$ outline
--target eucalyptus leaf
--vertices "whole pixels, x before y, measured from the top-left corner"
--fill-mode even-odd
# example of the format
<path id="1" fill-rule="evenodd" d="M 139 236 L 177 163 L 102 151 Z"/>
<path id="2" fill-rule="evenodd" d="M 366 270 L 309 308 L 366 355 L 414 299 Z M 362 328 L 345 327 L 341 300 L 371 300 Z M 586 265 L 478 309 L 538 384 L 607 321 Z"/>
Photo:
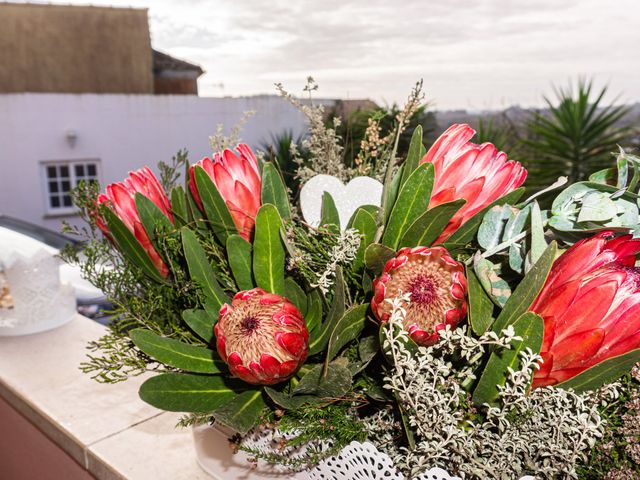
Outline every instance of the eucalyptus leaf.
<path id="1" fill-rule="evenodd" d="M 485 250 L 492 249 L 501 243 L 501 239 L 505 230 L 506 225 L 509 220 L 515 217 L 514 209 L 509 205 L 497 205 L 487 211 L 478 230 L 477 236 L 479 245 Z"/>

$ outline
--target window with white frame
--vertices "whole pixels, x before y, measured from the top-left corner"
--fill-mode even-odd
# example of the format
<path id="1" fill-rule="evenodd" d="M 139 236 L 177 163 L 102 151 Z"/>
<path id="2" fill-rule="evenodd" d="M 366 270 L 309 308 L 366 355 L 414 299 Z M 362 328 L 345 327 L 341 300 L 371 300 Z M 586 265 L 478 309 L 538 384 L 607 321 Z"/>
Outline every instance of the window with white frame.
<path id="1" fill-rule="evenodd" d="M 46 207 L 47 214 L 61 214 L 72 213 L 76 210 L 72 203 L 71 191 L 82 181 L 98 181 L 99 177 L 99 160 L 80 160 L 76 161 L 62 161 L 46 162 L 42 163 L 43 174 L 45 187 Z"/>

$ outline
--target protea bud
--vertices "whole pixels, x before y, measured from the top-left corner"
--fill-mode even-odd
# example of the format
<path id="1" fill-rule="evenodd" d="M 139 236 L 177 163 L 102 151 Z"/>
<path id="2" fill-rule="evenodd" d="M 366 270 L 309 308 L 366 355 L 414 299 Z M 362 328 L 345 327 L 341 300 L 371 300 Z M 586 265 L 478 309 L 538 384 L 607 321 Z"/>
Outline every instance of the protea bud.
<path id="1" fill-rule="evenodd" d="M 587 239 L 579 241 L 556 260 L 542 290 L 530 310 L 544 318 L 544 338 L 540 354 L 544 361 L 539 369 L 534 374 L 533 387 L 552 385 L 565 381 L 609 358 L 624 354 L 640 347 L 640 268 L 635 267 L 636 257 L 640 250 L 640 240 L 632 239 L 631 235 L 625 235 L 614 238 L 613 232 L 603 232 Z"/>
<path id="2" fill-rule="evenodd" d="M 463 199 L 467 201 L 451 219 L 435 243 L 436 244 L 443 242 L 463 224 L 474 215 L 491 203 L 522 185 L 528 173 L 520 163 L 507 159 L 505 152 L 499 152 L 492 143 L 475 144 L 469 141 L 475 135 L 475 131 L 467 124 L 454 124 L 440 136 L 422 159 L 421 163 L 431 162 L 434 166 L 435 180 L 429 208 L 458 199 Z"/>
<path id="3" fill-rule="evenodd" d="M 259 288 L 237 293 L 230 304 L 224 304 L 221 309 L 218 321 L 214 328 L 218 353 L 227 364 L 233 375 L 251 384 L 272 385 L 288 379 L 304 362 L 308 353 L 308 332 L 304 319 L 296 307 L 287 299 L 278 295 L 268 293 Z"/>
<path id="4" fill-rule="evenodd" d="M 201 166 L 216 186 L 220 194 L 224 199 L 240 235 L 249 241 L 255 225 L 255 218 L 261 204 L 261 180 L 257 160 L 251 149 L 245 144 L 239 144 L 234 150 L 226 149 L 222 152 L 216 152 L 212 159 L 205 157 L 190 168 L 189 185 L 192 195 L 201 210 L 203 206 L 195 179 L 194 169 Z"/>
<path id="5" fill-rule="evenodd" d="M 437 332 L 447 325 L 455 327 L 466 314 L 467 306 L 465 298 L 467 289 L 467 284 L 462 265 L 451 257 L 445 248 L 439 247 L 402 248 L 396 256 L 387 262 L 381 276 L 374 281 L 374 296 L 371 303 L 373 312 L 382 323 L 388 321 L 391 313 L 391 305 L 386 300 L 395 298 L 402 294 L 410 294 L 410 301 L 404 321 L 404 327 L 415 342 L 421 345 L 429 345 L 435 343 L 439 337 Z"/>
<path id="6" fill-rule="evenodd" d="M 97 205 L 105 204 L 109 206 L 136 238 L 150 258 L 159 273 L 164 277 L 168 277 L 169 269 L 155 249 L 141 222 L 135 201 L 135 193 L 140 193 L 153 202 L 170 221 L 174 222 L 170 202 L 163 188 L 151 170 L 146 167 L 129 173 L 129 177 L 122 182 L 110 184 L 106 188 L 106 193 L 98 196 Z M 109 230 L 105 222 L 96 210 L 95 223 L 107 237 L 111 238 Z"/>

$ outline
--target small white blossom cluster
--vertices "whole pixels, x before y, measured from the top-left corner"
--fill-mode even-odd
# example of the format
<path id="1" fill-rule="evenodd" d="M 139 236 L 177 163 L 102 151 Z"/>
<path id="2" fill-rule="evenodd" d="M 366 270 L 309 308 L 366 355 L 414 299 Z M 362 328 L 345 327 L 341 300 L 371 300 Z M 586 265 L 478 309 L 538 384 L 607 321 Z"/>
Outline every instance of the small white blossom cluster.
<path id="1" fill-rule="evenodd" d="M 521 367 L 517 370 L 510 370 L 506 384 L 500 388 L 498 405 L 474 407 L 465 386 L 473 381 L 488 347 L 507 348 L 516 339 L 512 328 L 505 329 L 500 336 L 488 333 L 475 340 L 463 329 L 441 331 L 442 341 L 432 347 L 422 347 L 412 353 L 406 348 L 407 334 L 401 327 L 408 295 L 392 300 L 393 310 L 390 321 L 385 327 L 386 337 L 384 347 L 393 358 L 394 367 L 385 379 L 385 387 L 394 393 L 405 413 L 416 448 L 397 447 L 391 439 L 400 432 L 389 427 L 394 423 L 392 415 L 385 411 L 367 419 L 367 428 L 378 448 L 391 456 L 398 468 L 413 476 L 426 469 L 436 466 L 455 472 L 463 478 L 510 479 L 533 473 L 539 478 L 577 478 L 576 467 L 603 433 L 604 425 L 597 409 L 598 399 L 596 394 L 578 394 L 558 388 L 548 387 L 529 390 L 533 370 L 538 367 L 540 357 L 529 350 L 522 353 Z"/>
<path id="2" fill-rule="evenodd" d="M 334 282 L 336 267 L 339 265 L 345 265 L 353 261 L 355 258 L 361 243 L 361 237 L 357 229 L 348 229 L 341 233 L 336 244 L 332 249 L 330 255 L 330 261 L 323 272 L 318 275 L 318 281 L 311 287 L 318 287 L 325 294 L 329 291 Z"/>

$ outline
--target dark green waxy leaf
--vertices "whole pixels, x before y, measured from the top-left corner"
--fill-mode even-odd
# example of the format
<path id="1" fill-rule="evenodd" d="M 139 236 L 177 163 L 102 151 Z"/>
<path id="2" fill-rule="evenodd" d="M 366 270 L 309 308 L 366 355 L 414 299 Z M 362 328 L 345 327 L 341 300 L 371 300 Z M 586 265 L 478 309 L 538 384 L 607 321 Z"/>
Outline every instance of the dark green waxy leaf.
<path id="1" fill-rule="evenodd" d="M 493 404 L 499 399 L 499 386 L 504 386 L 509 376 L 509 369 L 518 370 L 522 359 L 520 353 L 528 348 L 534 353 L 539 353 L 542 345 L 544 330 L 544 323 L 541 317 L 531 312 L 525 312 L 513 324 L 516 336 L 522 337 L 521 341 L 513 340 L 510 349 L 501 349 L 493 352 L 488 361 L 473 393 L 473 400 L 476 405 Z"/>
<path id="2" fill-rule="evenodd" d="M 241 236 L 237 234 L 233 234 L 228 236 L 226 244 L 227 254 L 230 267 L 237 285 L 240 290 L 251 290 L 254 286 L 252 271 L 252 245 Z"/>
<path id="3" fill-rule="evenodd" d="M 463 244 L 467 244 L 473 240 L 478 230 L 487 211 L 496 206 L 508 204 L 512 205 L 515 204 L 525 191 L 524 187 L 520 187 L 490 204 L 472 217 L 463 224 L 449 237 L 445 243 L 445 248 L 453 248 L 458 245 Z"/>
<path id="4" fill-rule="evenodd" d="M 523 314 L 528 310 L 541 290 L 544 284 L 555 259 L 557 247 L 555 242 L 551 242 L 538 261 L 520 283 L 506 303 L 502 311 L 494 323 L 492 329 L 495 332 L 499 334 L 504 328 L 513 323 Z"/>
<path id="5" fill-rule="evenodd" d="M 369 304 L 355 306 L 346 311 L 338 321 L 330 328 L 327 351 L 327 355 L 325 365 L 328 366 L 329 362 L 334 359 L 342 347 L 359 336 L 365 326 L 366 314 Z"/>
<path id="6" fill-rule="evenodd" d="M 364 257 L 366 248 L 373 242 L 377 229 L 377 225 L 374 217 L 363 208 L 358 208 L 355 212 L 347 228 L 353 228 L 357 230 L 361 236 L 361 242 L 355 258 L 352 264 L 353 271 L 357 272 L 361 270 L 364 265 Z"/>
<path id="7" fill-rule="evenodd" d="M 396 252 L 392 249 L 381 244 L 373 243 L 366 248 L 364 258 L 366 267 L 376 275 L 382 272 L 387 261 L 394 257 Z"/>
<path id="8" fill-rule="evenodd" d="M 400 168 L 393 177 L 388 185 L 385 184 L 383 191 L 383 203 L 382 208 L 385 210 L 381 212 L 384 216 L 384 221 L 385 225 L 394 207 L 398 194 L 402 177 L 404 170 L 404 165 L 400 167 Z"/>
<path id="9" fill-rule="evenodd" d="M 405 162 L 400 186 L 404 185 L 412 173 L 416 170 L 423 155 L 423 130 L 421 125 L 418 125 L 413 132 L 409 148 Z"/>
<path id="10" fill-rule="evenodd" d="M 149 330 L 143 329 L 135 329 L 129 332 L 129 335 L 134 344 L 144 353 L 153 359 L 165 365 L 183 370 L 188 372 L 199 373 L 219 373 L 226 370 L 224 363 L 220 362 L 214 362 L 213 357 L 213 353 L 210 349 L 184 343 L 177 340 L 163 337 Z"/>
<path id="11" fill-rule="evenodd" d="M 631 370 L 636 363 L 640 362 L 640 348 L 618 356 L 610 358 L 584 371 L 572 378 L 555 386 L 567 389 L 572 389 L 578 393 L 597 390 L 602 386 L 613 382 Z"/>
<path id="12" fill-rule="evenodd" d="M 328 192 L 324 192 L 322 197 L 321 212 L 321 218 L 320 225 L 328 228 L 335 233 L 340 233 L 340 220 L 338 211 L 334 199 Z"/>
<path id="13" fill-rule="evenodd" d="M 468 287 L 468 296 L 469 308 L 468 317 L 474 334 L 480 336 L 488 330 L 493 321 L 492 315 L 493 311 L 493 303 L 485 291 L 472 268 L 468 267 L 466 271 Z"/>
<path id="14" fill-rule="evenodd" d="M 167 283 L 164 277 L 158 271 L 150 258 L 142 246 L 116 214 L 108 208 L 104 208 L 102 212 L 109 229 L 110 235 L 118 246 L 119 250 L 127 257 L 127 259 L 137 266 L 150 278 L 160 283 Z"/>
<path id="15" fill-rule="evenodd" d="M 387 222 L 382 239 L 383 244 L 393 249 L 396 249 L 400 240 L 416 219 L 422 215 L 426 211 L 429 204 L 434 178 L 434 171 L 432 163 L 426 163 L 419 166 L 409 177 L 405 184 L 401 187 L 395 204 Z"/>
<path id="16" fill-rule="evenodd" d="M 286 296 L 296 307 L 299 310 L 303 317 L 306 316 L 307 310 L 307 296 L 300 286 L 296 283 L 294 279 L 288 276 L 285 280 L 285 286 Z"/>
<path id="17" fill-rule="evenodd" d="M 353 376 L 365 369 L 380 349 L 380 346 L 378 336 L 374 335 L 369 336 L 360 339 L 358 345 L 358 360 L 352 361 L 347 365 Z"/>
<path id="18" fill-rule="evenodd" d="M 227 237 L 232 234 L 237 233 L 237 229 L 224 199 L 219 192 L 217 188 L 204 169 L 199 166 L 195 166 L 194 172 L 198 193 L 201 199 L 205 213 L 209 223 L 209 226 L 222 245 L 225 245 Z"/>
<path id="19" fill-rule="evenodd" d="M 217 421 L 231 428 L 242 435 L 247 434 L 259 421 L 262 413 L 266 406 L 261 389 L 246 391 L 238 395 L 230 401 L 218 408 L 213 412 L 213 416 Z"/>
<path id="20" fill-rule="evenodd" d="M 307 313 L 305 317 L 305 321 L 310 335 L 310 342 L 316 338 L 316 334 L 321 324 L 323 312 L 323 305 L 321 296 L 317 288 L 309 293 L 307 297 Z"/>
<path id="21" fill-rule="evenodd" d="M 309 356 L 314 355 L 324 350 L 328 343 L 331 332 L 344 313 L 345 307 L 345 285 L 341 267 L 336 267 L 334 294 L 325 322 L 319 328 L 318 334 L 313 336 L 309 343 Z"/>
<path id="22" fill-rule="evenodd" d="M 167 373 L 151 377 L 142 384 L 139 390 L 139 395 L 142 400 L 151 405 L 162 410 L 178 412 L 211 412 L 230 401 L 237 396 L 234 383 L 220 376 L 214 376 L 176 373 Z"/>
<path id="23" fill-rule="evenodd" d="M 186 227 L 181 228 L 182 236 L 182 241 L 191 279 L 200 287 L 205 297 L 207 308 L 212 312 L 218 312 L 223 304 L 229 302 L 229 298 L 224 291 L 217 279 L 206 254 L 194 233 Z"/>
<path id="24" fill-rule="evenodd" d="M 182 186 L 175 186 L 171 191 L 171 205 L 175 223 L 178 228 L 184 226 L 188 221 L 189 217 L 187 196 Z"/>
<path id="25" fill-rule="evenodd" d="M 262 173 L 262 190 L 261 194 L 262 204 L 269 203 L 275 205 L 282 219 L 291 219 L 291 208 L 289 202 L 289 197 L 284 183 L 280 174 L 274 165 L 270 162 L 265 162 Z"/>
<path id="26" fill-rule="evenodd" d="M 373 289 L 373 282 L 371 277 L 365 270 L 362 275 L 362 288 L 365 295 L 372 293 Z"/>
<path id="27" fill-rule="evenodd" d="M 160 232 L 172 232 L 175 228 L 167 216 L 149 199 L 141 193 L 135 193 L 135 204 L 142 224 L 151 241 L 157 246 L 157 234 Z"/>
<path id="28" fill-rule="evenodd" d="M 449 221 L 454 215 L 466 202 L 464 198 L 439 205 L 427 211 L 415 220 L 403 236 L 398 246 L 399 247 L 431 246 L 447 225 Z"/>
<path id="29" fill-rule="evenodd" d="M 363 205 L 359 207 L 358 208 L 358 209 L 362 209 L 369 213 L 372 217 L 377 218 L 377 216 L 380 211 L 381 207 L 374 205 Z"/>
<path id="30" fill-rule="evenodd" d="M 301 378 L 300 382 L 295 386 L 292 393 L 296 395 L 314 394 L 321 398 L 337 398 L 346 394 L 351 387 L 352 381 L 352 377 L 347 365 L 346 359 L 341 358 L 330 363 L 323 376 L 324 365 L 316 365 L 314 368 Z"/>
<path id="31" fill-rule="evenodd" d="M 213 329 L 218 317 L 217 312 L 215 315 L 204 310 L 193 310 L 189 309 L 182 312 L 182 317 L 185 322 L 197 335 L 208 343 L 212 341 L 214 332 Z"/>
<path id="32" fill-rule="evenodd" d="M 276 390 L 270 387 L 265 387 L 265 391 L 274 403 L 283 408 L 288 410 L 297 409 L 306 404 L 310 404 L 312 405 L 325 402 L 322 399 L 314 395 L 302 395 L 292 396 Z"/>
<path id="33" fill-rule="evenodd" d="M 255 234 L 253 249 L 253 270 L 257 286 L 269 292 L 285 296 L 285 250 L 280 234 L 282 223 L 279 213 L 275 206 L 270 204 L 266 204 L 261 206 L 256 217 Z"/>

